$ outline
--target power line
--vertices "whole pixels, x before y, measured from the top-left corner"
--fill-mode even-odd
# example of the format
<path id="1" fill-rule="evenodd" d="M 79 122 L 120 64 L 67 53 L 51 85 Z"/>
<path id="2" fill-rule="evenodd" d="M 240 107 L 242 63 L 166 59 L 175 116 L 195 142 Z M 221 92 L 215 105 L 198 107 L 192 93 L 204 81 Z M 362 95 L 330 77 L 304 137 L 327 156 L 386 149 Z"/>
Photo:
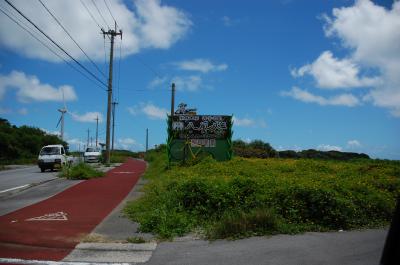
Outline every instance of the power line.
<path id="1" fill-rule="evenodd" d="M 117 24 L 116 20 L 113 15 L 106 1 L 107 0 L 104 0 L 104 2 L 109 12 L 109 13 L 111 16 L 113 20 L 117 25 L 118 27 L 118 22 Z"/>
<path id="2" fill-rule="evenodd" d="M 22 29 L 32 36 L 35 39 L 48 49 L 51 52 L 66 63 L 73 69 L 81 74 L 89 80 L 93 82 L 95 81 L 91 79 L 86 75 L 86 74 L 77 68 L 72 64 L 69 62 L 59 54 L 56 52 L 48 45 L 43 41 L 40 39 L 29 30 L 25 27 L 28 27 L 25 25 L 21 25 L 24 24 L 20 21 L 18 21 L 12 17 L 8 14 L 0 7 L 0 12 L 1 12 L 5 15 L 11 20 L 15 23 Z"/>
<path id="3" fill-rule="evenodd" d="M 71 39 L 77 46 L 82 52 L 86 57 L 98 71 L 99 72 L 106 78 L 106 76 L 105 75 L 93 61 L 81 47 L 77 42 L 71 35 L 67 30 L 61 23 L 52 13 L 42 1 L 43 0 L 38 0 L 46 10 L 53 18 L 58 24 L 67 34 Z"/>
<path id="4" fill-rule="evenodd" d="M 80 0 L 81 4 L 83 5 L 87 12 L 95 23 L 101 30 L 102 28 L 98 22 L 90 11 L 86 5 L 82 0 Z"/>
<path id="5" fill-rule="evenodd" d="M 135 56 L 134 58 L 138 59 L 138 61 L 152 72 L 156 77 L 161 78 L 161 75 L 149 65 L 141 59 L 139 55 Z"/>
<path id="6" fill-rule="evenodd" d="M 104 23 L 107 27 L 109 30 L 110 28 L 104 18 L 102 14 L 96 4 L 94 0 L 92 0 L 92 2 L 94 5 L 97 11 L 102 19 Z"/>
<path id="7" fill-rule="evenodd" d="M 100 83 L 104 86 L 107 87 L 107 85 L 95 75 L 84 66 L 78 61 L 73 57 L 64 49 L 57 43 L 44 32 L 34 23 L 27 17 L 18 9 L 11 3 L 10 4 L 9 0 L 3 0 L 9 5 L 23 17 L 31 24 L 48 39 L 61 50 L 70 58 L 88 73 Z"/>

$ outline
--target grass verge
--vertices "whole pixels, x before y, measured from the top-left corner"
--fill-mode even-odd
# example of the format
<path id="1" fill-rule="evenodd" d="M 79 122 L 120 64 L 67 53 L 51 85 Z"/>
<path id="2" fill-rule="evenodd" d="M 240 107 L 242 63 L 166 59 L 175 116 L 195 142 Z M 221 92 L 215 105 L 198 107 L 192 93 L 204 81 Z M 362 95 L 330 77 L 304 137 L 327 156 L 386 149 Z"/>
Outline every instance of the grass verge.
<path id="1" fill-rule="evenodd" d="M 84 180 L 90 179 L 92 178 L 96 178 L 104 176 L 104 173 L 95 169 L 92 167 L 84 163 L 80 163 L 75 166 L 68 167 L 64 167 L 61 171 L 58 176 L 63 177 L 68 179 L 79 180 L 77 179 Z"/>
<path id="2" fill-rule="evenodd" d="M 161 238 L 172 238 L 199 229 L 210 239 L 223 238 L 232 238 L 281 233 L 296 233 L 308 231 L 325 231 L 332 230 L 381 227 L 389 224 L 395 205 L 395 200 L 400 194 L 400 161 L 369 160 L 327 161 L 308 159 L 250 159 L 238 158 L 225 162 L 216 162 L 208 157 L 193 166 L 177 166 L 167 169 L 165 154 L 160 151 L 147 154 L 150 166 L 145 176 L 151 180 L 144 189 L 145 195 L 141 198 L 126 205 L 125 212 L 132 220 L 139 222 L 141 231 L 157 234 Z"/>

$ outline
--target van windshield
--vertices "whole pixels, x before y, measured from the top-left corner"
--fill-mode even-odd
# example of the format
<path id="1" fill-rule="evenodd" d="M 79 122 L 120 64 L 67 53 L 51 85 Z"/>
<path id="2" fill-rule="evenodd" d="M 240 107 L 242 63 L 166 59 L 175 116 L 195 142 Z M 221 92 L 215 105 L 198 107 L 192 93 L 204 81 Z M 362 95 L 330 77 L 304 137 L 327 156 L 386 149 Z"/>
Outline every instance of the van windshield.
<path id="1" fill-rule="evenodd" d="M 87 147 L 86 152 L 96 152 L 99 151 L 95 148 L 88 148 Z"/>
<path id="2" fill-rule="evenodd" d="M 40 155 L 56 155 L 60 154 L 60 148 L 58 147 L 45 147 L 41 150 Z"/>

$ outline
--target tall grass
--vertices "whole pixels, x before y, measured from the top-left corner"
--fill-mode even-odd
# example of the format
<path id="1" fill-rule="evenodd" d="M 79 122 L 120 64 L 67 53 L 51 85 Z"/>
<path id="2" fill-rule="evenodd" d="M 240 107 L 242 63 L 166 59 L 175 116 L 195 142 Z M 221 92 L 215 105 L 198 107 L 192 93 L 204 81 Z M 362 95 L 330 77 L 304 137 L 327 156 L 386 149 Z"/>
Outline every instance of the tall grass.
<path id="1" fill-rule="evenodd" d="M 63 167 L 61 172 L 59 173 L 58 177 L 63 177 L 69 179 L 78 179 L 85 180 L 93 178 L 96 178 L 104 176 L 104 173 L 100 171 L 96 170 L 92 167 L 84 163 L 80 163 L 76 165 L 69 167 Z"/>
<path id="2" fill-rule="evenodd" d="M 145 187 L 146 195 L 139 200 L 129 203 L 125 210 L 128 216 L 139 223 L 141 231 L 157 233 L 161 238 L 168 238 L 186 233 L 199 228 L 210 238 L 219 238 L 280 233 L 289 233 L 307 231 L 320 231 L 369 227 L 379 227 L 388 224 L 394 209 L 396 197 L 400 195 L 400 161 L 361 160 L 347 161 L 326 161 L 307 159 L 250 159 L 238 158 L 225 162 L 216 162 L 208 157 L 194 166 L 166 168 L 165 159 L 163 152 L 150 153 L 150 167 L 147 175 L 152 181 Z"/>

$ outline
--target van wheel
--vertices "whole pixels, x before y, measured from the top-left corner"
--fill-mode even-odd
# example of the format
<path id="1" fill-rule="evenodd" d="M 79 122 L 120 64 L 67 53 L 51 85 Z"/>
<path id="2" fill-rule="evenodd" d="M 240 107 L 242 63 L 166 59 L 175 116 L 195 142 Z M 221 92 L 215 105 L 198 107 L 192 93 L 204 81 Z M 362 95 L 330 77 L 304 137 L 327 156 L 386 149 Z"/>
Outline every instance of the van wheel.
<path id="1" fill-rule="evenodd" d="M 45 170 L 46 169 L 42 167 L 40 168 L 41 172 L 44 172 Z"/>

